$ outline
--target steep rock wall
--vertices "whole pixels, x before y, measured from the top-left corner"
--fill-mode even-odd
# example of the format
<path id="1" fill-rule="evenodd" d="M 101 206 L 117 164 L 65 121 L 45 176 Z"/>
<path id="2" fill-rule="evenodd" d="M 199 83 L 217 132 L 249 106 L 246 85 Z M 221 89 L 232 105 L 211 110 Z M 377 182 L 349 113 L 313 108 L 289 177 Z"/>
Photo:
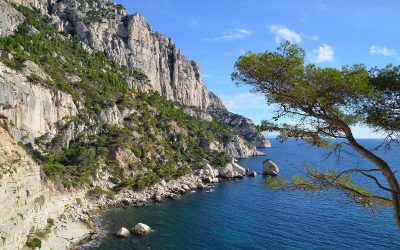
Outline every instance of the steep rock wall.
<path id="1" fill-rule="evenodd" d="M 169 100 L 173 100 L 187 106 L 194 106 L 205 110 L 210 104 L 209 92 L 202 81 L 199 67 L 195 62 L 184 57 L 176 46 L 172 39 L 153 31 L 143 16 L 139 14 L 127 15 L 124 9 L 119 9 L 105 1 L 97 1 L 92 4 L 71 1 L 61 1 L 53 5 L 51 13 L 55 24 L 61 30 L 76 34 L 86 43 L 96 51 L 102 51 L 116 62 L 127 66 L 131 69 L 140 70 L 148 76 L 151 86 L 163 96 Z"/>
<path id="2" fill-rule="evenodd" d="M 74 205 L 78 202 L 77 198 L 83 198 L 83 194 L 75 193 L 71 196 L 70 194 L 60 192 L 50 185 L 47 185 L 41 178 L 41 173 L 40 166 L 35 163 L 8 133 L 4 129 L 0 127 L 0 239 L 0 249 L 20 249 L 24 246 L 27 239 L 27 235 L 47 226 L 48 218 L 55 219 L 64 212 L 67 205 Z"/>
<path id="3" fill-rule="evenodd" d="M 70 95 L 59 91 L 55 92 L 39 84 L 31 83 L 27 78 L 26 71 L 18 72 L 9 68 L 0 62 L 0 113 L 11 126 L 9 126 L 10 131 L 17 140 L 25 143 L 32 142 L 33 139 L 47 134 L 53 135 L 57 134 L 58 130 L 63 119 L 77 115 L 78 109 Z"/>

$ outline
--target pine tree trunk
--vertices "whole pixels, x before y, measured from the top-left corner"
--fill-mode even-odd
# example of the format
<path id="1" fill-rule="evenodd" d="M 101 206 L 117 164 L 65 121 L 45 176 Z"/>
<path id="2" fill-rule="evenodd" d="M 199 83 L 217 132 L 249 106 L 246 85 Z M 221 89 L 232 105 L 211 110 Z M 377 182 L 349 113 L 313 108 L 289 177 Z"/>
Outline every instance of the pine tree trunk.
<path id="1" fill-rule="evenodd" d="M 391 194 L 393 202 L 394 215 L 397 226 L 400 228 L 400 189 L 399 184 L 392 170 L 389 165 L 385 161 L 368 150 L 361 145 L 351 136 L 347 138 L 352 148 L 365 157 L 371 162 L 378 167 L 383 174 L 391 190 Z"/>

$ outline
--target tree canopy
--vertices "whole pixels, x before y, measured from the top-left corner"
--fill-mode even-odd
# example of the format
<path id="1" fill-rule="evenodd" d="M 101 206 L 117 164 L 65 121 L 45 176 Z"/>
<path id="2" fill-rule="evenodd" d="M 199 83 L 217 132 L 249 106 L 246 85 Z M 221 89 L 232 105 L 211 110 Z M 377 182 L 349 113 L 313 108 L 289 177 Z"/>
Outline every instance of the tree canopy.
<path id="1" fill-rule="evenodd" d="M 267 104 L 273 104 L 278 108 L 272 121 L 262 121 L 261 130 L 280 131 L 280 139 L 295 138 L 300 138 L 307 142 L 316 146 L 329 146 L 339 151 L 343 144 L 347 144 L 359 154 L 369 160 L 373 168 L 362 169 L 357 167 L 340 172 L 329 171 L 321 174 L 317 171 L 308 171 L 309 181 L 293 181 L 294 186 L 306 189 L 315 189 L 338 188 L 351 196 L 353 200 L 365 205 L 377 203 L 394 207 L 394 214 L 398 226 L 400 226 L 400 188 L 394 172 L 386 161 L 361 145 L 353 135 L 352 126 L 361 124 L 369 127 L 386 137 L 385 142 L 387 146 L 398 142 L 400 123 L 400 67 L 389 65 L 384 69 L 375 68 L 368 70 L 363 64 L 347 65 L 339 68 L 322 68 L 312 64 L 305 64 L 305 51 L 296 45 L 285 42 L 275 51 L 268 51 L 260 53 L 249 52 L 239 58 L 235 64 L 235 70 L 232 74 L 232 79 L 239 85 L 244 84 L 252 87 L 253 92 L 265 94 Z M 349 181 L 352 174 L 360 174 L 365 177 L 373 180 L 378 188 L 388 192 L 389 196 L 379 196 L 353 184 Z M 291 119 L 296 124 L 281 122 L 282 118 Z M 379 177 L 379 173 L 383 174 L 386 183 L 382 184 Z M 332 142 L 332 138 L 343 139 Z"/>

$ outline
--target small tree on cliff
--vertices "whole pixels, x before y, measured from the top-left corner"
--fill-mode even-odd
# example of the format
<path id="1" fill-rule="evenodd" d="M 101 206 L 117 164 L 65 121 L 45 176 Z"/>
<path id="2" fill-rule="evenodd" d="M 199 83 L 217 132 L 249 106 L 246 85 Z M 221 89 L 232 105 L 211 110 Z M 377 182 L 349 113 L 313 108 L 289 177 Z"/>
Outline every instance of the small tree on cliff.
<path id="1" fill-rule="evenodd" d="M 393 207 L 396 223 L 400 228 L 400 188 L 394 172 L 386 161 L 361 145 L 353 135 L 351 126 L 358 124 L 366 125 L 386 135 L 385 145 L 389 147 L 391 143 L 398 142 L 400 123 L 400 68 L 390 65 L 383 69 L 374 69 L 369 71 L 362 65 L 344 66 L 340 69 L 332 68 L 320 68 L 312 64 L 304 65 L 305 50 L 286 41 L 274 52 L 267 52 L 256 54 L 250 52 L 240 57 L 236 63 L 232 78 L 237 84 L 243 84 L 251 86 L 254 92 L 264 94 L 268 104 L 273 104 L 278 107 L 274 117 L 275 123 L 264 121 L 261 126 L 264 130 L 279 131 L 282 139 L 291 137 L 300 138 L 307 142 L 320 147 L 331 146 L 338 151 L 345 143 L 368 160 L 375 167 L 348 169 L 342 172 L 332 171 L 321 173 L 315 169 L 307 171 L 307 180 L 300 178 L 294 179 L 289 185 L 310 190 L 320 190 L 332 188 L 340 189 L 350 196 L 353 200 L 366 206 L 377 203 Z M 388 195 L 379 196 L 350 182 L 352 174 L 359 174 L 373 180 L 377 187 L 385 191 Z M 295 126 L 280 122 L 281 118 L 287 117 L 297 121 Z M 331 141 L 332 138 L 343 139 Z"/>

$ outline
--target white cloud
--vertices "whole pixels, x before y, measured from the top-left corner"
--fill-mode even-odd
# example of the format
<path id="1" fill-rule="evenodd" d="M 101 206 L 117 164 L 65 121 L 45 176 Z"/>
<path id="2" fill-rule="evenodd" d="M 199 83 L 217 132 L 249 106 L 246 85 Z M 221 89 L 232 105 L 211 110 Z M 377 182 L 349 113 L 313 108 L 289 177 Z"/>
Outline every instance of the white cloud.
<path id="1" fill-rule="evenodd" d="M 258 95 L 248 92 L 244 92 L 242 93 L 238 93 L 230 95 L 219 95 L 224 103 L 228 109 L 232 110 L 243 109 L 241 108 L 251 109 L 257 107 L 261 107 L 266 108 L 266 101 L 263 95 Z"/>
<path id="2" fill-rule="evenodd" d="M 390 56 L 395 56 L 396 54 L 395 50 L 386 48 L 385 46 L 372 45 L 369 49 L 369 54 L 374 55 L 380 55 L 389 57 Z"/>
<path id="3" fill-rule="evenodd" d="M 225 41 L 240 40 L 250 36 L 253 35 L 253 31 L 252 31 L 245 29 L 234 29 L 230 31 L 221 36 L 214 37 L 212 38 L 207 38 L 203 40 L 210 41 Z"/>
<path id="4" fill-rule="evenodd" d="M 302 38 L 301 35 L 292 30 L 291 30 L 285 26 L 281 25 L 271 25 L 269 26 L 271 33 L 273 33 L 275 36 L 275 41 L 278 45 L 279 44 L 284 41 L 289 41 L 293 43 L 300 43 L 302 42 Z"/>
<path id="5" fill-rule="evenodd" d="M 310 56 L 313 63 L 320 63 L 332 61 L 334 57 L 334 49 L 333 47 L 326 44 L 323 44 L 318 47 L 318 48 L 313 50 Z"/>

